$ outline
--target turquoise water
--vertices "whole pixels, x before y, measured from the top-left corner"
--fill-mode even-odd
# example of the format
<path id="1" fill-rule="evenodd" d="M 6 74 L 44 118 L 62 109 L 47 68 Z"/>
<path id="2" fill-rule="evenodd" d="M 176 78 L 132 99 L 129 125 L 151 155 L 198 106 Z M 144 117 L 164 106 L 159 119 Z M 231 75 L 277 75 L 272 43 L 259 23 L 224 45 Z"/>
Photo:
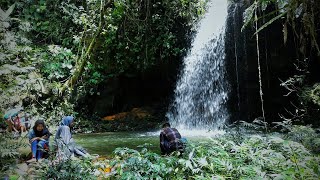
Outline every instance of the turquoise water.
<path id="1" fill-rule="evenodd" d="M 73 136 L 76 142 L 77 143 L 82 146 L 91 154 L 98 154 L 102 156 L 110 156 L 114 150 L 118 147 L 127 147 L 133 149 L 140 150 L 144 147 L 137 147 L 146 144 L 148 144 L 147 148 L 153 152 L 161 154 L 160 153 L 159 137 L 160 131 L 158 132 L 107 132 L 101 133 L 81 134 L 77 134 Z M 206 134 L 206 132 L 202 132 L 192 131 L 192 136 L 190 136 L 190 132 L 181 131 L 182 136 L 187 138 L 188 142 L 194 142 L 209 141 L 208 137 L 212 137 L 219 132 L 217 132 L 210 134 Z"/>
<path id="2" fill-rule="evenodd" d="M 150 150 L 157 153 L 160 153 L 159 142 L 159 136 L 155 133 L 128 132 L 106 132 L 104 133 L 79 134 L 73 136 L 76 142 L 77 143 L 82 146 L 91 154 L 97 154 L 105 156 L 111 155 L 114 150 L 118 147 L 126 147 L 139 150 L 143 148 L 137 146 L 143 145 L 147 143 Z"/>

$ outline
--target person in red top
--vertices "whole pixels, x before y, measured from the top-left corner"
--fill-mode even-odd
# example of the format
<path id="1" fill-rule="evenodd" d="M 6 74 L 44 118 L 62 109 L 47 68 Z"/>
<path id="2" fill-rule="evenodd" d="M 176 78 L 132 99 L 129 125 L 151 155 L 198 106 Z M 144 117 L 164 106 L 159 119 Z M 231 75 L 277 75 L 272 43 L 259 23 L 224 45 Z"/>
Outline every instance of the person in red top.
<path id="1" fill-rule="evenodd" d="M 25 132 L 26 130 L 25 126 L 21 122 L 21 117 L 22 117 L 24 113 L 22 108 L 17 108 L 15 109 L 9 110 L 4 116 L 4 118 L 6 122 L 8 125 L 8 130 L 10 133 L 13 129 L 16 133 L 21 132 Z"/>
<path id="2" fill-rule="evenodd" d="M 183 152 L 183 145 L 180 140 L 181 139 L 181 135 L 176 128 L 171 128 L 169 123 L 164 123 L 160 134 L 160 142 L 161 154 L 164 155 L 170 154 L 170 153 L 174 151 L 178 151 Z"/>
<path id="3" fill-rule="evenodd" d="M 19 114 L 18 114 L 12 118 L 13 126 L 17 131 L 21 133 L 26 131 L 26 129 L 25 125 L 21 123 L 21 118 L 23 114 L 23 112 L 19 112 Z"/>

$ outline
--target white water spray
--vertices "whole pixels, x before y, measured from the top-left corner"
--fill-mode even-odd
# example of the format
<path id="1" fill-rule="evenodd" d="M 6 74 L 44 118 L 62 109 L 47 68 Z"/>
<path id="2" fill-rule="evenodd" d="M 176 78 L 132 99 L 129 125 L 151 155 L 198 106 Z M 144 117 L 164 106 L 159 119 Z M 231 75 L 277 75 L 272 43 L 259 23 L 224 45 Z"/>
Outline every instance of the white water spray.
<path id="1" fill-rule="evenodd" d="M 225 78 L 225 50 L 224 45 L 225 27 L 227 15 L 227 10 L 228 4 L 227 0 L 212 0 L 209 5 L 210 6 L 205 16 L 201 21 L 191 48 L 188 54 L 184 59 L 184 67 L 180 75 L 175 91 L 175 100 L 167 115 L 168 118 L 173 127 L 177 127 L 182 133 L 184 135 L 191 130 L 193 131 L 189 134 L 202 134 L 207 131 L 217 133 L 217 129 L 221 128 L 228 118 L 228 114 L 226 105 L 226 101 L 228 96 L 228 84 Z"/>

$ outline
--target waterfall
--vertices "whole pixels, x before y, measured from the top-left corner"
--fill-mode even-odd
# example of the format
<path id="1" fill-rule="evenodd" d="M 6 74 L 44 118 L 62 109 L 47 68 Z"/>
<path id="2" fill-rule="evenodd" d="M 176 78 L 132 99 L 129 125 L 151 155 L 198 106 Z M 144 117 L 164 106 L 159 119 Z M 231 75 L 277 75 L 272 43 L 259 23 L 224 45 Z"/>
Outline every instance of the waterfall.
<path id="1" fill-rule="evenodd" d="M 228 113 L 226 103 L 228 96 L 228 84 L 225 77 L 225 40 L 225 27 L 227 15 L 227 10 L 228 4 L 227 0 L 211 0 L 208 10 L 203 19 L 201 20 L 190 50 L 184 60 L 184 65 L 177 82 L 175 93 L 175 99 L 166 115 L 173 127 L 185 130 L 216 130 L 222 127 L 228 118 Z"/>
<path id="2" fill-rule="evenodd" d="M 237 43 L 238 41 L 236 36 L 237 28 L 236 23 L 235 21 L 234 24 L 234 52 L 236 65 L 235 70 L 236 68 L 236 76 L 237 88 L 237 92 L 238 104 L 237 102 L 238 107 L 238 111 L 241 111 L 240 100 L 241 102 L 240 94 L 240 90 L 239 73 L 238 56 L 237 50 L 238 48 Z M 236 19 L 237 14 L 238 10 L 237 12 L 238 7 L 236 3 L 234 10 L 233 11 L 233 16 L 234 22 Z"/>

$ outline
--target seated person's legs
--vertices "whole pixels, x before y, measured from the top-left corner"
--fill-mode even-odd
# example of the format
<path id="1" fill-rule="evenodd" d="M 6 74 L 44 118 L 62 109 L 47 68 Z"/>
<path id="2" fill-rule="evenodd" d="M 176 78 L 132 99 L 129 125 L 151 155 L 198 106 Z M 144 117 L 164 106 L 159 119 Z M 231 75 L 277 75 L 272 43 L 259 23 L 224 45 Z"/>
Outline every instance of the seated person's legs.
<path id="1" fill-rule="evenodd" d="M 38 142 L 38 140 L 34 140 L 31 144 L 32 158 L 36 158 L 37 152 L 37 150 L 38 146 L 37 148 Z"/>
<path id="2" fill-rule="evenodd" d="M 74 149 L 76 155 L 85 157 L 87 155 L 81 151 L 77 148 Z"/>
<path id="3" fill-rule="evenodd" d="M 21 134 L 22 132 L 26 132 L 26 127 L 22 125 L 21 124 L 20 129 Z"/>
<path id="4" fill-rule="evenodd" d="M 162 148 L 161 146 L 161 151 L 163 155 L 167 155 L 167 154 L 171 153 L 169 145 L 169 142 L 166 140 L 165 139 Z"/>
<path id="5" fill-rule="evenodd" d="M 14 117 L 13 118 L 12 125 L 13 129 L 15 132 L 19 132 L 21 129 L 20 130 L 21 126 L 20 121 L 18 117 L 16 116 Z"/>
<path id="6" fill-rule="evenodd" d="M 45 150 L 45 145 L 47 145 L 48 147 L 48 145 L 47 141 L 41 140 L 40 140 L 37 145 L 37 159 L 41 159 L 43 156 L 43 154 Z"/>

